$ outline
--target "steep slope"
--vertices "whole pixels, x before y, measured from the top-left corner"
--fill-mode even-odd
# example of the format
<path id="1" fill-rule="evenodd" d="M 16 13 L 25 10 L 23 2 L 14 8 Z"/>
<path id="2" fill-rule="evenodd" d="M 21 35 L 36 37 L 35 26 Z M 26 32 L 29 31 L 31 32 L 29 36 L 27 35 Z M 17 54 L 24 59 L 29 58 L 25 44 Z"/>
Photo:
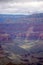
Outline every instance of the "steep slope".
<path id="1" fill-rule="evenodd" d="M 32 46 L 29 51 L 31 51 L 29 52 L 34 54 L 35 52 L 37 54 L 43 52 L 43 41 L 41 40 L 39 40 L 33 44 L 33 48 Z M 35 44 L 35 45 L 34 46 L 34 44 Z"/>

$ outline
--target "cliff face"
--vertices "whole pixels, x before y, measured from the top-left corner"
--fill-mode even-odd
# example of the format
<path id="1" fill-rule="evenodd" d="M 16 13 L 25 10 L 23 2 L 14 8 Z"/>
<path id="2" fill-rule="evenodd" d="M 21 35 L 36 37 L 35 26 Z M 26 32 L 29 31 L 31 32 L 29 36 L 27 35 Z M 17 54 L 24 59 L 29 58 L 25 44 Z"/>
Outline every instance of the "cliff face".
<path id="1" fill-rule="evenodd" d="M 27 38 L 28 40 L 31 39 L 29 40 L 33 39 L 31 40 L 36 40 L 40 37 L 41 40 L 43 40 L 43 13 L 39 13 L 39 14 L 25 15 L 17 15 L 19 16 L 13 15 L 0 15 L 0 34 L 4 34 L 3 38 L 4 37 L 6 36 L 6 38 L 7 38 L 6 34 L 5 36 L 6 33 L 9 37 L 10 34 L 11 38 L 21 37 L 21 40 L 23 37 L 23 39 Z M 0 36 L 0 40 L 1 38 L 2 36 Z M 9 21 L 9 19 L 10 19 L 10 20 Z"/>
<path id="2" fill-rule="evenodd" d="M 17 62 L 19 63 L 20 61 L 22 65 L 22 63 L 25 64 L 29 64 L 30 62 L 30 64 L 34 63 L 34 64 L 35 65 L 35 63 L 38 63 L 38 62 L 41 63 L 42 62 L 43 64 L 43 58 L 42 60 L 43 54 L 43 14 L 39 13 L 41 14 L 24 15 L 26 16 L 21 15 L 23 16 L 18 15 L 20 16 L 19 17 L 14 15 L 8 16 L 10 15 L 0 15 L 0 22 L 1 20 L 0 25 L 0 45 L 1 43 L 0 48 L 0 56 L 1 60 L 0 58 L 0 63 L 1 65 L 2 61 L 6 64 L 7 62 L 9 65 L 9 62 L 14 62 L 12 63 Z"/>

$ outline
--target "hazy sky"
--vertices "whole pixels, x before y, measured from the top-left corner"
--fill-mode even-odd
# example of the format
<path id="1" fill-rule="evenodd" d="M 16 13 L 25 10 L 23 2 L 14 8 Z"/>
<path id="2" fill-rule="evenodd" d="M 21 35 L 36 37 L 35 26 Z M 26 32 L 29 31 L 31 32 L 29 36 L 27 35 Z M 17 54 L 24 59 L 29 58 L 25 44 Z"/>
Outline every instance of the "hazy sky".
<path id="1" fill-rule="evenodd" d="M 8 14 L 8 13 L 11 14 L 30 14 L 28 13 L 32 14 L 31 13 L 43 12 L 43 0 L 0 0 L 0 13 L 5 14 L 3 13 Z"/>

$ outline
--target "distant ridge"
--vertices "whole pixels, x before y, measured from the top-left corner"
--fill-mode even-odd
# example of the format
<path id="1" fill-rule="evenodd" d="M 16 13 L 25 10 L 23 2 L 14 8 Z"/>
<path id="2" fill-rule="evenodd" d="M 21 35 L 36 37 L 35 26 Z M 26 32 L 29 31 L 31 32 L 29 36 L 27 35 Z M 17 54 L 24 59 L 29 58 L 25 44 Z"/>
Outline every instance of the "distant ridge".
<path id="1" fill-rule="evenodd" d="M 27 23 L 34 21 L 34 22 L 38 22 L 37 21 L 37 18 L 40 23 L 40 20 L 43 21 L 43 13 L 35 13 L 31 15 L 19 15 L 7 14 L 0 14 L 0 23 L 21 23 L 22 22 L 26 23 L 29 22 Z M 36 21 L 35 21 L 35 20 L 36 20 Z"/>

